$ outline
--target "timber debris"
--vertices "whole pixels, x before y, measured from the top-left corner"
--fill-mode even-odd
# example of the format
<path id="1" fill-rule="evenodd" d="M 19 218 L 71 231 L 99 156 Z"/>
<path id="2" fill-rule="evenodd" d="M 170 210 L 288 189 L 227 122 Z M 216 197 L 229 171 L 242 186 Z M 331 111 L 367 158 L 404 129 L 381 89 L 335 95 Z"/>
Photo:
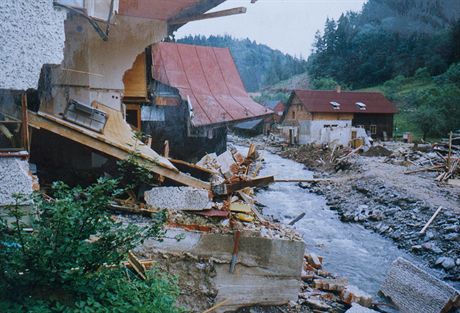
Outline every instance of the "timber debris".
<path id="1" fill-rule="evenodd" d="M 323 258 L 313 253 L 309 253 L 304 256 L 305 263 L 302 273 L 302 279 L 304 284 L 299 295 L 298 306 L 306 306 L 313 310 L 320 312 L 345 312 L 352 305 L 351 313 L 358 309 L 362 309 L 362 312 L 375 312 L 370 308 L 377 308 L 378 304 L 373 301 L 372 297 L 361 290 L 357 287 L 349 284 L 348 279 L 337 276 L 324 270 L 322 265 Z"/>

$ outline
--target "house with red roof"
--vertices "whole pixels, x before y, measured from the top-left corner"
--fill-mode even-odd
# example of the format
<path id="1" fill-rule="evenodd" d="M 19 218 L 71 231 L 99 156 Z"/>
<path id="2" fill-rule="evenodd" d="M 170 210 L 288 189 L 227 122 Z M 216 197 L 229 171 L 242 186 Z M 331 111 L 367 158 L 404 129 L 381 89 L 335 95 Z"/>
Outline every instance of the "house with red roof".
<path id="1" fill-rule="evenodd" d="M 286 136 L 290 138 L 290 142 L 302 144 L 313 143 L 329 143 L 336 142 L 342 145 L 347 145 L 361 133 L 375 139 L 383 140 L 393 137 L 393 118 L 397 110 L 393 103 L 388 100 L 382 93 L 372 92 L 341 91 L 339 87 L 336 91 L 312 90 L 294 90 L 291 94 L 282 121 L 283 129 Z"/>

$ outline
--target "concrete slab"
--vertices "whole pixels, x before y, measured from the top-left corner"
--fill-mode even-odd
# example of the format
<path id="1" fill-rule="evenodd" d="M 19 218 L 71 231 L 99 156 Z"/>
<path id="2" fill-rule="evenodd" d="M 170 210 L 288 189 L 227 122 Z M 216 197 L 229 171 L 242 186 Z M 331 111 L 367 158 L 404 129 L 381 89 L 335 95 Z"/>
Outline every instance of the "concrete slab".
<path id="1" fill-rule="evenodd" d="M 351 308 L 350 309 L 345 312 L 347 313 L 377 313 L 377 311 L 364 307 L 356 303 L 353 303 Z"/>
<path id="2" fill-rule="evenodd" d="M 168 209 L 180 211 L 198 211 L 211 209 L 212 203 L 209 199 L 209 195 L 207 190 L 190 187 L 156 187 L 151 190 L 145 192 L 144 197 L 147 205 L 154 209 Z"/>
<path id="3" fill-rule="evenodd" d="M 385 296 L 389 297 L 398 307 L 402 313 L 433 313 L 448 312 L 452 307 L 460 305 L 460 295 L 459 291 L 450 286 L 419 268 L 410 262 L 402 258 L 398 258 L 392 265 L 382 286 L 381 290 Z"/>
<path id="4" fill-rule="evenodd" d="M 242 231 L 239 243 L 239 251 L 234 274 L 228 273 L 233 249 L 233 233 L 209 233 L 191 232 L 180 229 L 173 229 L 167 231 L 167 238 L 162 242 L 148 240 L 137 250 L 147 257 L 153 256 L 159 253 L 175 255 L 179 254 L 191 256 L 198 260 L 205 260 L 212 261 L 216 273 L 206 278 L 217 289 L 217 295 L 213 300 L 213 304 L 229 299 L 224 305 L 215 311 L 222 312 L 233 311 L 241 307 L 256 305 L 272 305 L 285 304 L 291 301 L 296 301 L 301 284 L 301 275 L 305 245 L 304 241 L 263 238 L 256 232 Z M 173 239 L 177 233 L 185 233 L 185 239 L 180 241 Z M 179 286 L 195 284 L 197 282 L 182 281 L 179 274 Z M 190 301 L 178 299 L 182 302 L 187 303 Z"/>
<path id="5" fill-rule="evenodd" d="M 27 196 L 31 195 L 33 191 L 33 180 L 31 175 L 29 175 L 29 165 L 27 161 L 20 158 L 10 157 L 6 157 L 4 158 L 0 158 L 0 206 L 12 205 L 15 204 L 14 194 L 21 194 Z"/>

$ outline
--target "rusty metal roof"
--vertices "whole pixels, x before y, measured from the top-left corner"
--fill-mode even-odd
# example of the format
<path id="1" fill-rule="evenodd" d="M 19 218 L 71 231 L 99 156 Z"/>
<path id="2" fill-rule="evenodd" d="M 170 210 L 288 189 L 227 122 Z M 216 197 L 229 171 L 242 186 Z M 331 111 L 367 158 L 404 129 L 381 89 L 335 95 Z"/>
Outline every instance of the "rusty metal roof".
<path id="1" fill-rule="evenodd" d="M 382 93 L 376 92 L 333 91 L 313 90 L 294 90 L 292 95 L 296 95 L 308 112 L 335 113 L 356 113 L 369 114 L 373 113 L 388 114 L 396 113 L 397 110 L 393 103 L 386 99 Z M 339 103 L 339 109 L 335 108 L 331 103 Z M 365 108 L 364 110 L 358 103 L 363 103 Z"/>
<path id="2" fill-rule="evenodd" d="M 192 120 L 193 126 L 200 126 L 223 123 L 256 118 L 273 113 L 271 110 L 253 101 L 246 92 L 237 69 L 230 52 L 228 48 L 219 48 L 170 43 L 159 43 L 152 46 L 153 70 L 154 79 L 164 84 L 177 88 L 183 100 L 190 100 L 194 113 Z"/>

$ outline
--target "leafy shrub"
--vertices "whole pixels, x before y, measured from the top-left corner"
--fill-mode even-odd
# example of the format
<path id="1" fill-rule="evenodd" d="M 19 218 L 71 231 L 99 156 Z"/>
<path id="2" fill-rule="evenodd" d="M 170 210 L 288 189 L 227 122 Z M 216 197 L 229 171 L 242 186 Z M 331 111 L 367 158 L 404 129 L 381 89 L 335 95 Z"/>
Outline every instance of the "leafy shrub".
<path id="1" fill-rule="evenodd" d="M 153 217 L 149 226 L 141 228 L 135 225 L 125 225 L 114 220 L 106 209 L 111 198 L 119 193 L 117 180 L 99 179 L 97 183 L 86 188 L 77 187 L 71 188 L 62 183 L 54 183 L 51 194 L 53 200 L 40 195 L 34 196 L 33 207 L 38 216 L 33 225 L 33 232 L 29 233 L 23 230 L 21 205 L 26 199 L 18 196 L 16 205 L 9 207 L 10 222 L 0 218 L 0 300 L 0 312 L 177 312 L 174 304 L 178 291 L 171 279 L 163 274 L 152 272 L 148 281 L 139 281 L 128 276 L 117 266 L 126 256 L 127 251 L 142 243 L 147 237 L 160 239 L 163 235 L 162 226 L 165 220 L 164 212 Z"/>

